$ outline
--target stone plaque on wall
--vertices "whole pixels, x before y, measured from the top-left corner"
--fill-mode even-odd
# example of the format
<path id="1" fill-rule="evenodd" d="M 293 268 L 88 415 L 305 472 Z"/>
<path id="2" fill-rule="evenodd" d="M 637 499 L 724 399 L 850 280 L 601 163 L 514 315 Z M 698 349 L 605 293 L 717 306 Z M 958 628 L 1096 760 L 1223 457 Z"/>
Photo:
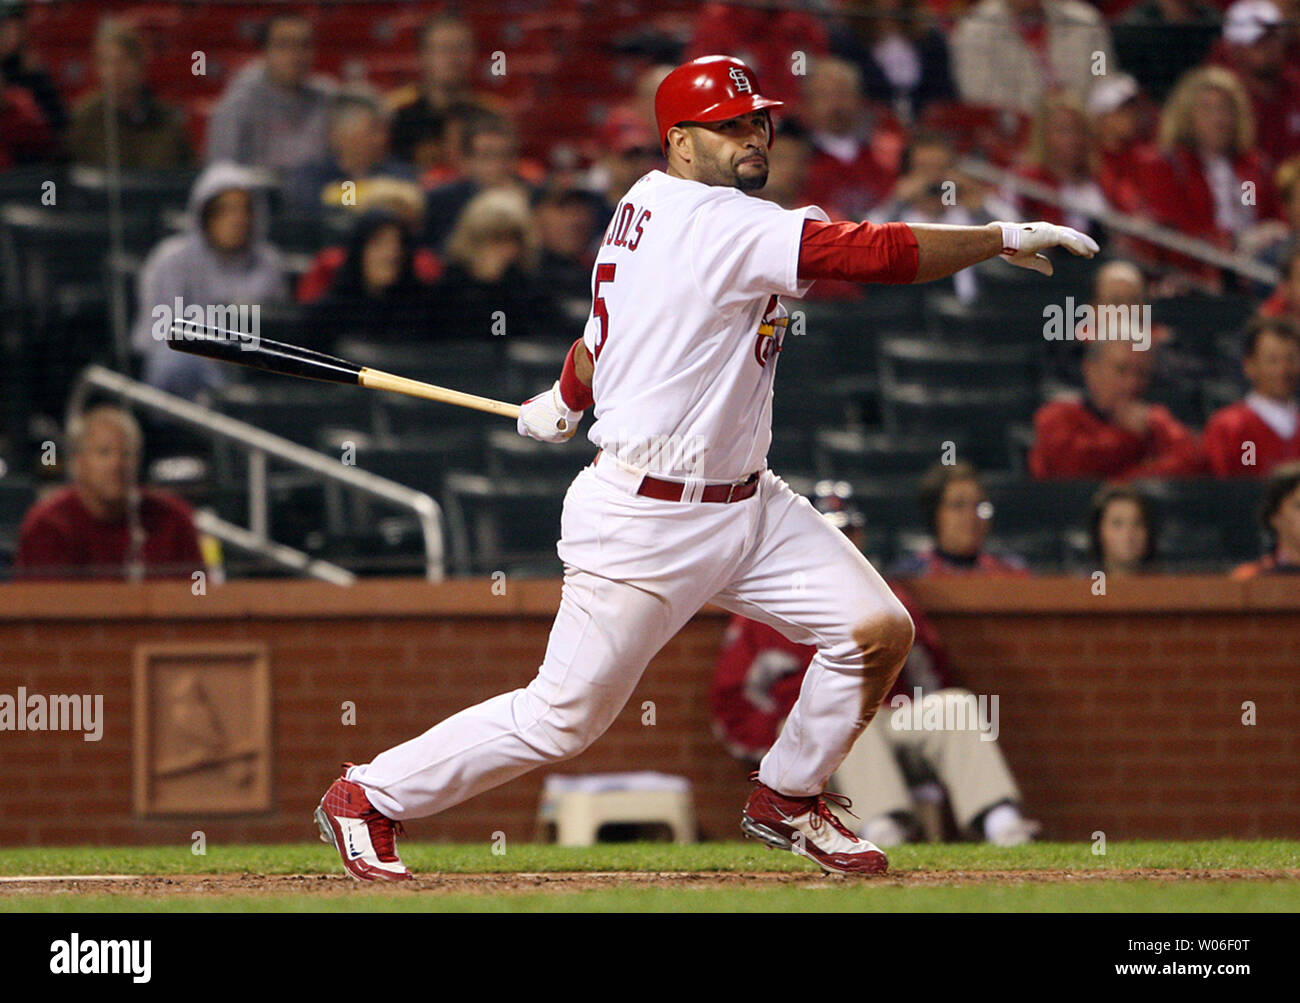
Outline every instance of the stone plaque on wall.
<path id="1" fill-rule="evenodd" d="M 140 815 L 255 813 L 271 810 L 271 703 L 270 678 L 265 646 L 258 644 L 199 643 L 138 645 L 134 653 L 134 807 Z"/>

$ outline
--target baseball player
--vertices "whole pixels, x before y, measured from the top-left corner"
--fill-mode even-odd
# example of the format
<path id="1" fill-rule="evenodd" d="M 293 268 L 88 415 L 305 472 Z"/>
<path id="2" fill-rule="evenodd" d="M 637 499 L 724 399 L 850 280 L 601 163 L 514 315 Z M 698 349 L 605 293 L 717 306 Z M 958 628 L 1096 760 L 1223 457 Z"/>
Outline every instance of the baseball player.
<path id="1" fill-rule="evenodd" d="M 565 566 L 561 602 L 538 674 L 527 686 L 467 708 L 362 765 L 348 765 L 315 811 L 323 838 L 337 848 L 347 872 L 358 879 L 409 879 L 395 847 L 396 822 L 436 814 L 533 769 L 579 755 L 614 722 L 652 657 L 707 601 L 771 626 L 787 638 L 817 648 L 781 734 L 762 761 L 740 820 L 743 832 L 777 848 L 803 853 L 827 872 L 876 875 L 888 869 L 885 854 L 842 824 L 822 797 L 827 783 L 892 687 L 913 642 L 913 621 L 878 573 L 851 543 L 767 467 L 774 375 L 788 320 L 781 296 L 802 297 L 817 278 L 900 283 L 932 281 L 993 256 L 1051 275 L 1052 267 L 1041 252 L 1058 246 L 1089 258 L 1099 249 L 1091 237 L 1044 222 L 956 226 L 831 222 L 817 206 L 790 211 L 749 195 L 765 184 L 774 106 L 744 62 L 722 55 L 693 60 L 668 73 L 655 94 L 658 132 L 668 165 L 637 180 L 618 205 L 593 265 L 591 315 L 553 387 L 521 405 L 519 433 L 553 443 L 572 437 L 585 410 L 595 409 L 589 437 L 599 450 L 565 493 L 558 553 Z"/>

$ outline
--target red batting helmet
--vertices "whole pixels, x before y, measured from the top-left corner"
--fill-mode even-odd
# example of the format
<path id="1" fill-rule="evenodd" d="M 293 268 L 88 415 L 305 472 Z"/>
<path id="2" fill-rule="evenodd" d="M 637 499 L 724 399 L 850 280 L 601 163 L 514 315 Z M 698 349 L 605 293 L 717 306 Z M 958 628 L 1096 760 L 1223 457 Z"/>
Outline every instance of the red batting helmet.
<path id="1" fill-rule="evenodd" d="M 666 140 L 669 128 L 684 122 L 719 122 L 758 110 L 781 106 L 783 102 L 762 97 L 754 73 L 741 60 L 725 55 L 713 55 L 698 58 L 671 71 L 659 85 L 655 98 L 655 109 L 661 147 L 667 152 Z M 772 143 L 773 132 L 769 121 L 768 146 Z"/>

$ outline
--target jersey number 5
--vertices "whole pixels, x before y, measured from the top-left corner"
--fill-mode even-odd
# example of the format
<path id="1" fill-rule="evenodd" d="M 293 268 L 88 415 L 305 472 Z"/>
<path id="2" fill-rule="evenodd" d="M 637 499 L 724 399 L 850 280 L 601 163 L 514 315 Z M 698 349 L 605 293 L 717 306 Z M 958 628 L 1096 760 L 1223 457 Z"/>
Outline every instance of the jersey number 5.
<path id="1" fill-rule="evenodd" d="M 601 322 L 595 348 L 594 359 L 598 359 L 608 335 L 609 317 L 605 300 L 600 294 L 600 285 L 605 282 L 612 282 L 615 277 L 616 263 L 607 263 L 596 266 L 593 306 L 593 315 Z"/>

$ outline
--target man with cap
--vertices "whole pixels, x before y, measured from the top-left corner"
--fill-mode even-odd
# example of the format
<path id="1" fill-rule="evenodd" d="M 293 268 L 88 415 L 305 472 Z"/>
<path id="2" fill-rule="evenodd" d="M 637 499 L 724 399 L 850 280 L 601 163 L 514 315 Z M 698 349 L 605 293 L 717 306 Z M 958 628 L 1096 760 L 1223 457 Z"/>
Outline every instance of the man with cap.
<path id="1" fill-rule="evenodd" d="M 1109 204 L 1122 213 L 1136 212 L 1141 202 L 1140 178 L 1157 153 L 1151 146 L 1142 142 L 1142 119 L 1139 104 L 1141 90 L 1136 78 L 1126 73 L 1117 73 L 1104 78 L 1092 90 L 1086 104 L 1099 161 L 1095 178 Z"/>
<path id="2" fill-rule="evenodd" d="M 1243 83 L 1251 100 L 1254 113 L 1257 149 L 1276 167 L 1288 158 L 1300 152 L 1300 67 L 1287 64 L 1287 44 L 1281 12 L 1271 0 L 1238 0 L 1227 11 L 1223 24 L 1224 61 Z"/>

